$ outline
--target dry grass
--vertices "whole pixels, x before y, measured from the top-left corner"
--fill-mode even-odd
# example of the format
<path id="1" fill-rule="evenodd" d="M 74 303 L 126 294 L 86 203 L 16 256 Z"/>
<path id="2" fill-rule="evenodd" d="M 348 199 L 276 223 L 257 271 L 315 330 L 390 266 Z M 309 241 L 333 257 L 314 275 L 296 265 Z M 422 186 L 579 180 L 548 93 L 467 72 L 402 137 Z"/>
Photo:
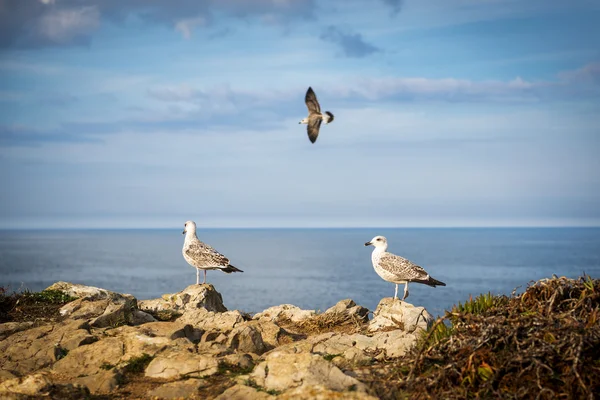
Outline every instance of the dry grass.
<path id="1" fill-rule="evenodd" d="M 358 316 L 345 313 L 335 313 L 322 313 L 298 322 L 292 321 L 286 318 L 278 320 L 278 325 L 285 329 L 285 330 L 302 338 L 329 332 L 350 334 L 359 333 L 365 333 L 367 324 Z"/>
<path id="2" fill-rule="evenodd" d="M 576 280 L 554 277 L 530 285 L 522 295 L 494 299 L 481 297 L 471 301 L 479 304 L 468 307 L 456 307 L 443 318 L 439 319 L 418 346 L 407 356 L 385 366 L 380 365 L 371 369 L 370 384 L 381 398 L 431 399 L 435 398 L 456 399 L 480 398 L 593 399 L 595 393 L 600 393 L 600 360 L 597 356 L 600 352 L 600 281 L 584 276 Z"/>

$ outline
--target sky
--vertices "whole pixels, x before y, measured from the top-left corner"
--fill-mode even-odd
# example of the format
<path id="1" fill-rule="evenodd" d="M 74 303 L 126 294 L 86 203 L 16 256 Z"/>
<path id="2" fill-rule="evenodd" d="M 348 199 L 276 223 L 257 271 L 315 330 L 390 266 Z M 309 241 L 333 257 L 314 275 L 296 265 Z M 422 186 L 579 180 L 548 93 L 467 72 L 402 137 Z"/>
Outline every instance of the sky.
<path id="1" fill-rule="evenodd" d="M 119 228 L 182 227 L 186 220 L 195 220 L 200 227 L 378 227 L 529 226 L 600 226 L 600 0 L 176 0 L 0 0 L 0 228 Z M 333 123 L 322 126 L 317 142 L 312 145 L 300 120 L 308 115 L 303 96 L 311 85 L 324 109 L 336 115 Z"/>

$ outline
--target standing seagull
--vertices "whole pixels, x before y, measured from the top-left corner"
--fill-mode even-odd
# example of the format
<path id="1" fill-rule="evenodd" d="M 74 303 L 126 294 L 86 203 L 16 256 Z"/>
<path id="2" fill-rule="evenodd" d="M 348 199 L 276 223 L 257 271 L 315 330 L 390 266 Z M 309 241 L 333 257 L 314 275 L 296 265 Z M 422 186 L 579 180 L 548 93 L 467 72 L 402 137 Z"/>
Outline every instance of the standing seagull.
<path id="1" fill-rule="evenodd" d="M 299 122 L 299 124 L 308 124 L 307 129 L 309 139 L 313 144 L 316 141 L 322 121 L 324 121 L 326 125 L 334 120 L 334 116 L 331 112 L 327 111 L 323 114 L 316 96 L 312 88 L 309 87 L 305 96 L 305 102 L 309 112 L 308 116 Z"/>
<path id="2" fill-rule="evenodd" d="M 226 273 L 237 272 L 243 272 L 243 271 L 231 265 L 228 258 L 218 252 L 210 246 L 200 241 L 196 235 L 196 224 L 192 221 L 187 221 L 184 226 L 184 229 L 182 233 L 186 235 L 182 251 L 183 257 L 189 264 L 197 269 L 197 284 L 199 284 L 199 273 L 200 269 L 204 270 L 204 279 L 203 284 L 206 284 L 206 270 L 220 270 Z"/>
<path id="3" fill-rule="evenodd" d="M 365 243 L 365 246 L 372 245 L 376 248 L 372 251 L 372 263 L 376 273 L 384 280 L 396 284 L 394 299 L 397 299 L 398 284 L 404 283 L 405 285 L 403 300 L 409 295 L 408 288 L 408 283 L 413 282 L 425 284 L 433 287 L 440 286 L 446 286 L 446 284 L 433 278 L 421 267 L 402 257 L 386 252 L 388 246 L 386 237 L 380 236 L 376 236 L 369 242 Z"/>

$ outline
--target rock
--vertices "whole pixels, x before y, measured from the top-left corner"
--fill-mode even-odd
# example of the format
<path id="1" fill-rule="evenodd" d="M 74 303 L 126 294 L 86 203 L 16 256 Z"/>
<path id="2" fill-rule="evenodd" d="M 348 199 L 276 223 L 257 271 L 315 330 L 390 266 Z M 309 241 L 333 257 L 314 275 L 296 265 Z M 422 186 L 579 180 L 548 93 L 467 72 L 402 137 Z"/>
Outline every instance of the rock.
<path id="1" fill-rule="evenodd" d="M 312 352 L 320 354 L 324 356 L 329 355 L 339 355 L 350 361 L 360 364 L 371 362 L 372 356 L 383 352 L 384 356 L 389 357 L 399 357 L 404 355 L 417 341 L 417 336 L 400 330 L 392 330 L 394 331 L 379 332 L 371 336 L 356 334 L 351 335 L 343 334 L 337 334 L 329 338 L 314 345 Z"/>
<path id="2" fill-rule="evenodd" d="M 378 400 L 378 398 L 367 394 L 363 392 L 346 391 L 342 392 L 335 391 L 328 389 L 322 385 L 308 386 L 304 385 L 288 391 L 278 396 L 277 395 L 277 400 L 328 400 L 332 399 L 349 400 Z"/>
<path id="3" fill-rule="evenodd" d="M 47 373 L 38 373 L 21 378 L 17 378 L 6 381 L 0 384 L 0 397 L 4 399 L 14 398 L 19 399 L 28 396 L 36 398 L 44 397 L 55 399 L 80 399 L 89 397 L 89 391 L 86 387 L 75 384 L 58 384 L 53 382 Z"/>
<path id="4" fill-rule="evenodd" d="M 106 299 L 111 299 L 124 296 L 121 294 L 100 288 L 67 282 L 60 281 L 55 283 L 44 290 L 58 290 L 63 292 L 72 297 L 81 298 L 86 298 L 91 301 Z"/>
<path id="5" fill-rule="evenodd" d="M 117 295 L 116 293 L 114 297 L 98 300 L 91 300 L 88 298 L 81 298 L 67 304 L 60 309 L 60 314 L 68 317 L 72 319 L 88 319 L 92 318 L 90 325 L 97 328 L 109 327 L 113 327 L 125 324 L 130 324 L 134 323 L 134 318 L 133 313 L 137 307 L 137 301 L 132 295 Z"/>
<path id="6" fill-rule="evenodd" d="M 225 391 L 220 395 L 215 398 L 215 400 L 245 400 L 249 399 L 256 400 L 266 400 L 273 399 L 273 397 L 263 391 L 259 391 L 254 388 L 250 387 L 246 385 L 239 384 L 230 388 Z"/>
<path id="7" fill-rule="evenodd" d="M 340 369 L 330 362 L 326 361 L 322 356 L 308 353 L 292 354 L 284 354 L 275 352 L 268 355 L 265 360 L 257 366 L 251 376 L 259 386 L 262 386 L 270 390 L 276 390 L 281 391 L 299 386 L 308 385 L 322 385 L 326 388 L 338 391 L 354 390 L 360 392 L 366 392 L 366 386 L 354 378 L 344 374 Z"/>
<path id="8" fill-rule="evenodd" d="M 253 358 L 248 354 L 244 354 L 236 353 L 234 354 L 227 355 L 221 359 L 224 362 L 229 365 L 234 366 L 241 369 L 248 370 L 254 367 L 254 363 Z"/>
<path id="9" fill-rule="evenodd" d="M 114 390 L 118 385 L 122 377 L 118 370 L 114 369 L 108 370 L 101 370 L 96 374 L 83 377 L 74 378 L 74 382 L 83 386 L 86 386 L 92 394 L 107 394 Z"/>
<path id="10" fill-rule="evenodd" d="M 260 331 L 254 326 L 243 325 L 234 329 L 228 336 L 227 346 L 240 352 L 248 353 L 263 354 L 267 349 L 263 341 Z"/>
<path id="11" fill-rule="evenodd" d="M 151 322 L 156 322 L 157 320 L 151 315 L 145 312 L 138 309 L 136 309 L 132 311 L 132 317 L 131 321 L 133 325 L 139 325 Z"/>
<path id="12" fill-rule="evenodd" d="M 94 343 L 70 351 L 66 356 L 55 363 L 52 371 L 73 377 L 93 375 L 99 372 L 102 365 L 117 365 L 124 355 L 124 344 L 123 340 L 118 338 L 108 337 Z"/>
<path id="13" fill-rule="evenodd" d="M 0 369 L 0 382 L 3 382 L 7 380 L 17 378 L 17 376 L 10 372 L 6 370 L 2 369 L 1 371 Z"/>
<path id="14" fill-rule="evenodd" d="M 288 319 L 293 322 L 297 323 L 313 316 L 316 314 L 314 310 L 303 310 L 296 306 L 289 304 L 283 304 L 283 305 L 271 307 L 253 316 L 253 320 L 264 320 L 276 323 L 282 320 Z"/>
<path id="15" fill-rule="evenodd" d="M 192 378 L 186 380 L 173 382 L 164 384 L 153 390 L 147 393 L 148 397 L 154 399 L 185 399 L 192 398 L 205 383 L 201 380 Z"/>
<path id="16" fill-rule="evenodd" d="M 369 321 L 368 320 L 368 315 L 369 311 L 367 308 L 357 305 L 353 300 L 349 299 L 345 299 L 338 302 L 337 304 L 325 311 L 325 314 L 333 313 L 336 314 L 344 314 L 350 316 L 356 316 L 357 320 L 365 322 Z"/>
<path id="17" fill-rule="evenodd" d="M 168 310 L 181 312 L 199 308 L 203 308 L 209 311 L 218 312 L 224 312 L 228 310 L 223 304 L 221 294 L 215 290 L 214 286 L 210 284 L 204 284 L 202 285 L 191 285 L 182 291 L 174 294 L 164 294 L 161 299 L 144 300 L 139 302 L 139 309 L 146 310 L 153 312 Z"/>
<path id="18" fill-rule="evenodd" d="M 0 368 L 22 376 L 52 365 L 60 358 L 79 347 L 95 341 L 95 337 L 89 334 L 89 326 L 86 322 L 78 321 L 66 321 L 66 322 L 43 326 L 15 333 L 4 340 L 0 342 Z"/>
<path id="19" fill-rule="evenodd" d="M 291 335 L 283 329 L 277 325 L 270 321 L 265 320 L 261 321 L 249 321 L 245 323 L 250 326 L 255 326 L 261 334 L 264 344 L 269 348 L 274 348 L 283 344 L 288 343 L 292 341 Z"/>
<path id="20" fill-rule="evenodd" d="M 33 326 L 33 322 L 28 321 L 26 322 L 8 322 L 0 324 L 0 340 L 3 340 L 14 333 L 22 331 L 30 328 Z"/>
<path id="21" fill-rule="evenodd" d="M 417 329 L 426 330 L 431 327 L 434 321 L 433 316 L 423 307 L 416 307 L 409 303 L 388 297 L 381 300 L 374 313 L 374 318 L 370 321 L 368 329 L 371 332 L 382 330 L 400 329 L 408 333 L 414 333 Z"/>
<path id="22" fill-rule="evenodd" d="M 229 331 L 244 321 L 242 315 L 239 311 L 215 312 L 209 311 L 203 308 L 195 309 L 185 310 L 182 316 L 176 320 L 181 323 L 190 324 L 195 327 L 206 331 L 210 330 Z"/>
<path id="23" fill-rule="evenodd" d="M 150 362 L 145 371 L 145 376 L 152 378 L 178 378 L 183 375 L 202 377 L 212 375 L 218 372 L 218 360 L 214 357 L 210 355 L 205 355 L 183 352 L 175 352 L 171 351 L 160 354 Z"/>

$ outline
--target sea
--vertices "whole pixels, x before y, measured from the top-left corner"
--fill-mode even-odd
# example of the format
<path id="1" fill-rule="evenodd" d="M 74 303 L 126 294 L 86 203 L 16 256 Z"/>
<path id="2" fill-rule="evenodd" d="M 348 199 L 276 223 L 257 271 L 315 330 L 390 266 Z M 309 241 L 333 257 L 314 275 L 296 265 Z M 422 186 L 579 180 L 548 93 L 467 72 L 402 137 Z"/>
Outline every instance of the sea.
<path id="1" fill-rule="evenodd" d="M 533 281 L 555 275 L 576 278 L 585 273 L 595 278 L 600 278 L 600 228 L 342 228 L 338 229 L 198 229 L 199 238 L 227 256 L 243 273 L 226 274 L 219 271 L 208 271 L 207 280 L 221 293 L 226 307 L 254 314 L 274 305 L 292 304 L 305 309 L 323 311 L 343 299 L 351 299 L 373 311 L 381 299 L 394 295 L 394 284 L 384 281 L 374 272 L 371 262 L 372 247 L 363 244 L 377 235 L 387 236 L 389 251 L 402 256 L 425 268 L 436 279 L 445 282 L 448 286 L 435 288 L 416 283 L 410 284 L 408 302 L 425 308 L 435 316 L 442 315 L 454 305 L 482 293 L 503 294 L 520 293 Z M 29 290 L 39 291 L 58 281 L 66 281 L 99 287 L 118 292 L 133 294 L 138 300 L 156 298 L 166 293 L 175 293 L 196 282 L 196 271 L 184 261 L 181 252 L 184 238 L 180 229 L 160 229 L 130 230 L 0 230 L 0 286 L 9 291 Z"/>

